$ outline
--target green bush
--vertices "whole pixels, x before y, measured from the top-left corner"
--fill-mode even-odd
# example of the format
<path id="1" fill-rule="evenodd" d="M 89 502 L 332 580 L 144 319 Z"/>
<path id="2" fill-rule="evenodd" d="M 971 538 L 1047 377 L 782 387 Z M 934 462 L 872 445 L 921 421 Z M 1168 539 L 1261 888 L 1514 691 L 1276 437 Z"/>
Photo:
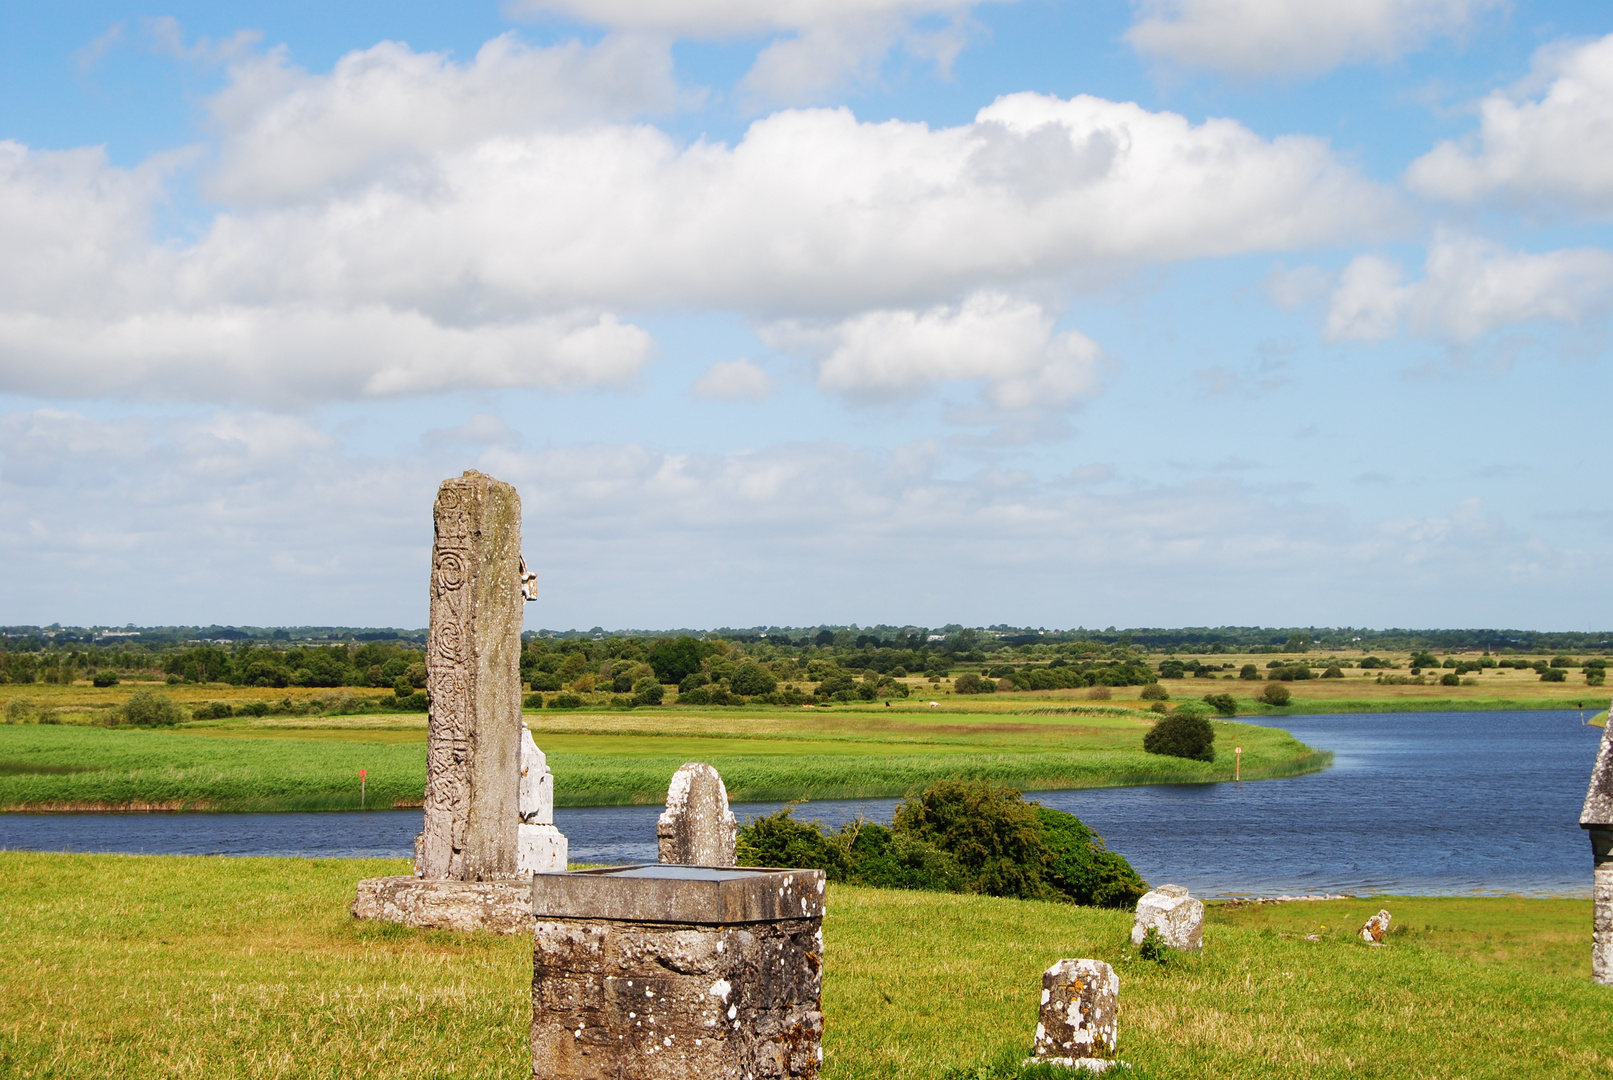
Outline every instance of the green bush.
<path id="1" fill-rule="evenodd" d="M 192 708 L 192 719 L 218 719 L 227 718 L 234 714 L 230 704 L 223 702 L 206 702 Z"/>
<path id="2" fill-rule="evenodd" d="M 1205 694 L 1202 700 L 1221 716 L 1235 716 L 1238 708 L 1236 701 L 1230 694 L 1222 693 L 1218 694 Z"/>
<path id="3" fill-rule="evenodd" d="M 1169 693 L 1159 682 L 1145 685 L 1140 694 L 1141 700 L 1158 701 L 1165 701 L 1170 699 Z"/>
<path id="4" fill-rule="evenodd" d="M 1325 679 L 1338 678 L 1343 678 L 1344 674 L 1341 668 L 1335 664 L 1327 668 L 1320 677 Z"/>
<path id="5" fill-rule="evenodd" d="M 769 671 L 754 661 L 738 664 L 730 678 L 730 686 L 733 692 L 746 696 L 772 693 L 777 687 L 777 678 Z"/>
<path id="6" fill-rule="evenodd" d="M 416 691 L 408 695 L 397 697 L 390 707 L 398 711 L 413 712 L 429 712 L 429 695 L 424 691 Z"/>
<path id="7" fill-rule="evenodd" d="M 1258 681 L 1261 677 L 1259 672 L 1254 664 L 1244 664 L 1238 673 L 1241 680 L 1254 681 Z"/>
<path id="8" fill-rule="evenodd" d="M 1286 706 L 1291 701 L 1291 692 L 1279 682 L 1273 682 L 1267 684 L 1259 700 L 1266 704 L 1276 706 Z"/>
<path id="9" fill-rule="evenodd" d="M 261 701 L 246 702 L 239 706 L 236 711 L 238 715 L 256 717 L 261 717 L 266 715 L 271 711 L 268 703 Z"/>
<path id="10" fill-rule="evenodd" d="M 1061 900 L 1092 906 L 1132 908 L 1148 887 L 1122 856 L 1108 851 L 1101 838 L 1072 815 L 1025 802 L 1018 791 L 978 781 L 944 780 L 902 802 L 891 827 L 859 820 L 845 824 L 838 832 L 825 832 L 820 822 L 795 821 L 792 807 L 747 823 L 738 833 L 738 864 L 823 869 L 830 880 L 877 887 L 975 893 Z"/>
<path id="11" fill-rule="evenodd" d="M 962 695 L 972 695 L 981 693 L 984 682 L 979 674 L 971 673 L 966 673 L 956 677 L 953 688 L 955 693 Z"/>
<path id="12" fill-rule="evenodd" d="M 583 703 L 582 699 L 579 695 L 572 693 L 559 693 L 549 700 L 548 707 L 552 709 L 573 709 L 580 708 Z"/>
<path id="13" fill-rule="evenodd" d="M 660 705 L 664 699 L 665 687 L 654 677 L 647 676 L 638 680 L 632 687 L 635 703 L 642 705 Z"/>
<path id="14" fill-rule="evenodd" d="M 182 709 L 165 694 L 149 689 L 143 689 L 135 692 L 122 707 L 114 711 L 114 717 L 117 722 L 139 726 L 172 726 L 184 720 L 185 716 Z"/>
<path id="15" fill-rule="evenodd" d="M 1606 672 L 1604 668 L 1587 668 L 1585 671 L 1585 680 L 1587 685 L 1592 686 L 1602 686 L 1605 682 Z"/>
<path id="16" fill-rule="evenodd" d="M 544 705 L 544 699 L 542 693 L 531 693 L 523 696 L 522 703 L 523 709 L 541 709 Z"/>
<path id="17" fill-rule="evenodd" d="M 1440 681 L 1441 685 L 1446 686 L 1458 686 L 1462 683 L 1459 675 L 1453 671 L 1443 674 Z"/>
<path id="18" fill-rule="evenodd" d="M 1206 717 L 1193 712 L 1184 712 L 1185 706 L 1160 722 L 1146 734 L 1143 743 L 1144 750 L 1150 753 L 1208 762 L 1214 760 L 1214 730 Z"/>
<path id="19" fill-rule="evenodd" d="M 117 672 L 112 670 L 100 670 L 95 673 L 92 678 L 92 684 L 97 687 L 108 687 L 117 685 L 119 681 L 119 677 Z"/>
<path id="20" fill-rule="evenodd" d="M 1566 680 L 1567 669 L 1558 667 L 1549 667 L 1539 672 L 1540 681 L 1562 682 Z"/>
<path id="21" fill-rule="evenodd" d="M 556 674 L 538 671 L 534 673 L 530 681 L 530 689 L 536 692 L 546 691 L 550 692 L 559 691 L 563 687 L 560 679 Z"/>

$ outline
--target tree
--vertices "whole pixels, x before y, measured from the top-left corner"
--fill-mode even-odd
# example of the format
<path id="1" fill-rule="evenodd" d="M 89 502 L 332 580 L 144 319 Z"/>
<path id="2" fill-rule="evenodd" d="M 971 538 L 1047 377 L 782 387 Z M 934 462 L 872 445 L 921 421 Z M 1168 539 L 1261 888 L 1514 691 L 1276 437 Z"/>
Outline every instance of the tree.
<path id="1" fill-rule="evenodd" d="M 1214 760 L 1213 744 L 1215 737 L 1214 731 L 1207 718 L 1197 713 L 1184 712 L 1180 710 L 1160 721 L 1144 738 L 1143 749 L 1150 753 L 1208 762 Z"/>
<path id="2" fill-rule="evenodd" d="M 1216 711 L 1220 716 L 1235 716 L 1238 708 L 1236 701 L 1230 694 L 1222 693 L 1218 694 L 1205 694 L 1202 700 Z"/>
<path id="3" fill-rule="evenodd" d="M 1158 701 L 1169 700 L 1170 694 L 1163 686 L 1157 683 L 1145 685 L 1140 694 L 1141 700 Z"/>
<path id="4" fill-rule="evenodd" d="M 686 677 L 699 671 L 706 654 L 700 642 L 692 637 L 684 636 L 674 639 L 662 639 L 648 654 L 647 661 L 654 669 L 657 679 L 662 683 L 681 683 Z"/>
<path id="5" fill-rule="evenodd" d="M 954 691 L 961 695 L 971 695 L 981 693 L 983 682 L 979 674 L 971 673 L 960 674 L 954 682 Z"/>
<path id="6" fill-rule="evenodd" d="M 1291 692 L 1279 682 L 1272 682 L 1267 684 L 1259 700 L 1266 704 L 1274 706 L 1286 706 L 1291 701 Z"/>
<path id="7" fill-rule="evenodd" d="M 636 704 L 645 705 L 660 705 L 664 698 L 664 686 L 653 677 L 643 677 L 632 687 Z"/>
<path id="8" fill-rule="evenodd" d="M 765 668 L 755 662 L 746 662 L 736 666 L 730 678 L 730 686 L 733 692 L 747 696 L 771 693 L 777 687 L 777 678 Z"/>

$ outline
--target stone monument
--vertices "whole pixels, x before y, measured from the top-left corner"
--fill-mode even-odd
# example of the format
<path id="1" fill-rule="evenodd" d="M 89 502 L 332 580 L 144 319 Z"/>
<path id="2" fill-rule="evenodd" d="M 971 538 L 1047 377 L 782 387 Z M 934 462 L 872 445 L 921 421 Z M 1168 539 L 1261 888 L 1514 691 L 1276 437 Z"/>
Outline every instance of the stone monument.
<path id="1" fill-rule="evenodd" d="M 707 866 L 734 866 L 736 846 L 736 820 L 729 807 L 725 785 L 716 769 L 705 763 L 687 763 L 677 770 L 670 784 L 666 810 L 657 821 L 658 861 L 664 864 Z"/>
<path id="2" fill-rule="evenodd" d="M 1588 831 L 1593 851 L 1594 885 L 1592 979 L 1598 983 L 1613 986 L 1613 719 L 1604 730 L 1580 820 L 1581 827 Z"/>
<path id="3" fill-rule="evenodd" d="M 1378 913 L 1368 919 L 1359 932 L 1361 940 L 1370 944 L 1380 944 L 1388 933 L 1392 915 L 1386 910 L 1381 909 Z"/>
<path id="4" fill-rule="evenodd" d="M 1101 1072 L 1113 1065 L 1118 1039 L 1118 978 L 1109 964 L 1093 959 L 1062 959 L 1044 972 L 1039 1021 L 1036 1028 L 1033 1055 L 1026 1064 L 1049 1064 Z"/>
<path id="5" fill-rule="evenodd" d="M 535 597 L 534 576 L 528 573 L 520 553 L 521 502 L 514 488 L 474 470 L 441 483 L 435 503 L 428 640 L 426 658 L 429 711 L 423 830 L 415 840 L 414 877 L 373 879 L 359 883 L 354 916 L 386 919 L 416 926 L 518 932 L 531 927 L 528 878 L 535 870 L 564 869 L 567 845 L 552 823 L 552 779 L 542 756 L 521 723 L 520 638 L 524 601 Z"/>
<path id="6" fill-rule="evenodd" d="M 534 1077 L 540 1080 L 810 1080 L 820 1074 L 823 1022 L 821 999 L 825 881 L 824 871 L 653 864 L 534 875 L 531 894 L 535 921 L 531 1041 Z"/>
<path id="7" fill-rule="evenodd" d="M 1171 883 L 1146 893 L 1138 902 L 1131 937 L 1133 945 L 1141 945 L 1150 926 L 1156 928 L 1163 943 L 1173 948 L 1190 951 L 1199 949 L 1202 943 L 1203 903 L 1192 898 L 1186 888 Z"/>

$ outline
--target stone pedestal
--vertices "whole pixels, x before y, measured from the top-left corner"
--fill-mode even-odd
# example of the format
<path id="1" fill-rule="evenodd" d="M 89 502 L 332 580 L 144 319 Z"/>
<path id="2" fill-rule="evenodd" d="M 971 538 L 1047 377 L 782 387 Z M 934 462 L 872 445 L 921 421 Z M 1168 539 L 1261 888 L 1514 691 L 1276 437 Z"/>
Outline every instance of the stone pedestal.
<path id="1" fill-rule="evenodd" d="M 821 1062 L 822 921 L 825 876 L 818 870 L 771 870 L 655 865 L 534 876 L 531 902 L 535 917 L 532 1042 L 534 1077 L 543 1080 L 750 1080 L 817 1077 Z"/>
<path id="2" fill-rule="evenodd" d="M 402 876 L 360 880 L 352 912 L 356 918 L 378 919 L 423 929 L 478 930 L 504 934 L 528 933 L 533 925 L 529 885 L 526 881 L 468 882 Z"/>
<path id="3" fill-rule="evenodd" d="M 729 806 L 725 785 L 716 769 L 705 763 L 687 763 L 678 769 L 670 782 L 666 810 L 657 821 L 658 861 L 667 864 L 713 866 L 732 866 L 735 861 L 737 833 L 736 820 Z"/>
<path id="4" fill-rule="evenodd" d="M 1192 898 L 1186 888 L 1171 883 L 1146 893 L 1138 902 L 1131 937 L 1133 945 L 1141 945 L 1149 927 L 1157 928 L 1160 940 L 1170 947 L 1182 950 L 1198 950 L 1202 943 L 1202 927 L 1204 908 L 1202 902 Z"/>
<path id="5" fill-rule="evenodd" d="M 547 767 L 545 755 L 537 747 L 530 731 L 523 729 L 520 759 L 519 798 L 520 820 L 517 838 L 517 870 L 523 876 L 535 873 L 563 871 L 567 868 L 568 841 L 553 824 L 553 776 Z"/>
<path id="6" fill-rule="evenodd" d="M 1064 959 L 1044 971 L 1039 1020 L 1035 1034 L 1033 1062 L 1085 1068 L 1101 1071 L 1112 1065 L 1118 1042 L 1118 978 L 1109 964 L 1094 959 Z"/>

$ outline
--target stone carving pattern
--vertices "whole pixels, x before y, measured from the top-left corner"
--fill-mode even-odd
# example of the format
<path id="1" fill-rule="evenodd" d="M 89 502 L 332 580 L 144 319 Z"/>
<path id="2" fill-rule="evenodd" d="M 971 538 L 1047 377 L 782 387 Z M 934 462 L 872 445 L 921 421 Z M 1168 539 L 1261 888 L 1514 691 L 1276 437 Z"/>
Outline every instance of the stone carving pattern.
<path id="1" fill-rule="evenodd" d="M 442 486 L 434 511 L 435 532 L 431 588 L 430 631 L 426 662 L 430 707 L 427 784 L 425 798 L 426 831 L 423 838 L 423 866 L 416 869 L 428 877 L 457 876 L 469 809 L 469 765 L 474 750 L 470 732 L 475 673 L 471 669 L 466 646 L 473 628 L 468 624 L 473 615 L 469 583 L 473 564 L 471 500 L 450 481 Z"/>

